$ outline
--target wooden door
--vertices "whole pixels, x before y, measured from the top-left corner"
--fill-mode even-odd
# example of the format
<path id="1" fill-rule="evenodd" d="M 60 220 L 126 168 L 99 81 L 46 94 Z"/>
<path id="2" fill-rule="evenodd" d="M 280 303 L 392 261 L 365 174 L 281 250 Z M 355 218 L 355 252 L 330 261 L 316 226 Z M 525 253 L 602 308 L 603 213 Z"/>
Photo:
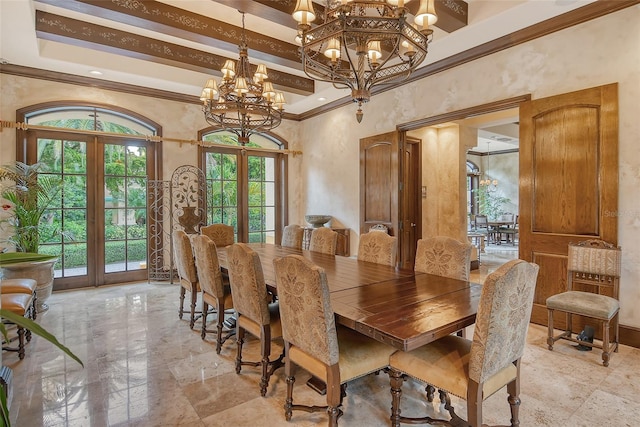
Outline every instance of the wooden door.
<path id="1" fill-rule="evenodd" d="M 540 267 L 533 307 L 532 323 L 547 324 L 546 298 L 566 289 L 568 244 L 596 237 L 617 245 L 618 175 L 618 122 L 617 83 L 522 103 L 520 109 L 520 227 L 519 257 L 537 263 Z M 558 327 L 564 327 L 564 319 L 558 319 Z"/>
<path id="2" fill-rule="evenodd" d="M 398 254 L 399 266 L 402 268 L 412 269 L 415 262 L 415 255 L 417 240 L 422 236 L 421 191 L 421 147 L 419 139 L 404 136 L 401 146 L 403 155 L 400 164 L 402 172 L 402 178 L 399 185 L 400 191 L 399 199 L 401 203 L 401 209 L 399 213 L 399 219 L 400 237 Z"/>
<path id="3" fill-rule="evenodd" d="M 360 139 L 360 233 L 366 233 L 372 225 L 381 224 L 387 226 L 391 235 L 398 236 L 398 216 L 399 136 L 397 132 L 393 132 Z"/>
<path id="4" fill-rule="evenodd" d="M 413 268 L 416 243 L 421 234 L 421 155 L 420 140 L 406 137 L 398 132 L 389 133 L 360 139 L 360 233 L 366 233 L 372 225 L 383 224 L 388 227 L 390 234 L 398 237 L 398 266 L 405 268 Z"/>

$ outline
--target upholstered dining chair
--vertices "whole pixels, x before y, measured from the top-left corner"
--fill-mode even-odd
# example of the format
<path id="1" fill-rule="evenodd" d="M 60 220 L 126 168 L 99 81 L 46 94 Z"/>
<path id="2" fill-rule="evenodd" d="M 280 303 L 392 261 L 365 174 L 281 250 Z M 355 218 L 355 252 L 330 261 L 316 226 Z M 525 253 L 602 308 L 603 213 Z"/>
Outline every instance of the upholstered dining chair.
<path id="1" fill-rule="evenodd" d="M 418 240 L 414 268 L 415 271 L 463 280 L 469 280 L 470 268 L 470 261 L 472 244 L 468 241 L 462 242 L 450 237 L 444 236 L 438 236 L 430 238 L 422 239 Z"/>
<path id="2" fill-rule="evenodd" d="M 336 232 L 327 227 L 314 228 L 311 234 L 309 246 L 309 251 L 317 252 L 334 255 L 336 250 L 338 236 Z"/>
<path id="3" fill-rule="evenodd" d="M 384 265 L 395 266 L 396 262 L 397 244 L 397 237 L 388 235 L 386 232 L 380 231 L 371 231 L 360 236 L 357 259 L 361 261 L 371 262 Z"/>
<path id="4" fill-rule="evenodd" d="M 552 351 L 554 342 L 560 339 L 566 339 L 591 348 L 595 347 L 602 349 L 603 366 L 608 366 L 611 352 L 618 352 L 619 336 L 619 283 L 621 271 L 621 249 L 600 239 L 591 239 L 575 244 L 569 244 L 568 251 L 568 269 L 567 291 L 548 297 L 546 301 L 548 312 L 548 348 Z M 584 341 L 579 336 L 573 337 L 572 332 L 572 315 L 579 315 L 591 318 L 602 323 L 602 344 Z M 554 336 L 554 311 L 564 312 L 566 316 L 566 328 L 561 334 Z M 610 331 L 612 325 L 614 332 L 614 340 L 610 342 Z"/>
<path id="5" fill-rule="evenodd" d="M 180 295 L 179 318 L 182 319 L 184 312 L 184 301 L 186 292 L 190 292 L 190 328 L 193 329 L 197 319 L 196 315 L 201 313 L 196 308 L 198 293 L 200 289 L 191 241 L 186 233 L 182 230 L 174 230 L 173 235 L 174 263 L 177 270 L 180 286 Z"/>
<path id="6" fill-rule="evenodd" d="M 287 394 L 285 404 L 285 419 L 291 421 L 293 409 L 309 412 L 325 411 L 329 414 L 328 426 L 337 426 L 342 412 L 341 408 L 344 391 L 347 382 L 387 367 L 390 355 L 396 350 L 392 347 L 367 337 L 350 329 L 336 326 L 334 313 L 331 307 L 328 284 L 324 270 L 299 255 L 290 255 L 274 261 L 286 355 L 285 362 L 285 371 L 287 386 Z M 293 403 L 294 365 L 299 366 L 326 383 L 326 407 L 308 406 Z"/>
<path id="7" fill-rule="evenodd" d="M 205 235 L 211 239 L 215 243 L 218 248 L 229 246 L 235 242 L 235 234 L 233 226 L 225 224 L 219 223 L 209 225 L 205 226 L 200 229 L 201 234 Z"/>
<path id="8" fill-rule="evenodd" d="M 294 248 L 298 249 L 302 249 L 304 230 L 303 228 L 296 224 L 290 224 L 284 227 L 283 234 L 281 242 L 281 246 Z"/>
<path id="9" fill-rule="evenodd" d="M 410 352 L 397 351 L 390 358 L 390 377 L 392 400 L 391 425 L 397 427 L 403 422 L 414 424 L 423 423 L 434 424 L 439 421 L 430 417 L 410 418 L 401 416 L 400 411 L 403 377 L 408 376 L 447 392 L 445 406 L 451 416 L 451 425 L 469 425 L 473 427 L 482 427 L 482 402 L 506 385 L 511 409 L 511 426 L 519 425 L 520 362 L 524 351 L 533 302 L 535 286 L 539 267 L 535 264 L 520 260 L 512 260 L 500 267 L 488 276 L 483 286 L 477 314 L 473 341 L 454 335 L 449 335 Z M 467 401 L 467 422 L 463 421 L 455 412 L 450 399 L 450 393 Z"/>
<path id="10" fill-rule="evenodd" d="M 222 345 L 231 335 L 235 334 L 235 330 L 230 331 L 223 335 L 223 325 L 225 310 L 233 309 L 233 303 L 230 286 L 224 283 L 221 270 L 218 259 L 217 249 L 215 243 L 205 235 L 199 235 L 194 238 L 194 248 L 198 279 L 202 293 L 202 320 L 201 337 L 204 341 L 207 333 L 211 332 L 216 333 L 216 353 L 220 354 Z M 206 322 L 210 305 L 212 306 L 217 314 L 216 326 L 216 330 L 208 330 L 206 326 Z"/>
<path id="11" fill-rule="evenodd" d="M 10 311 L 16 315 L 28 318 L 35 321 L 36 315 L 35 303 L 33 303 L 34 295 L 25 292 L 21 289 L 13 289 L 18 291 L 14 293 L 9 293 L 7 288 L 3 287 L 1 297 L 0 305 L 5 311 Z M 20 360 L 24 359 L 25 355 L 25 346 L 31 339 L 31 330 L 15 323 L 17 335 L 9 338 L 3 341 L 2 350 L 17 352 Z M 3 318 L 2 321 L 5 324 L 14 324 L 10 321 Z M 17 346 L 11 346 L 11 342 L 18 340 Z"/>
<path id="12" fill-rule="evenodd" d="M 261 366 L 262 370 L 260 385 L 261 396 L 266 396 L 270 378 L 275 370 L 283 365 L 284 352 L 276 359 L 270 360 L 272 340 L 282 337 L 282 331 L 278 303 L 268 304 L 267 289 L 260 260 L 258 254 L 247 245 L 243 243 L 236 243 L 227 248 L 228 270 L 232 294 L 237 317 L 236 330 L 237 352 L 235 365 L 236 373 L 240 374 L 242 365 Z M 261 348 L 261 362 L 242 361 L 242 350 L 246 331 L 259 339 Z"/>

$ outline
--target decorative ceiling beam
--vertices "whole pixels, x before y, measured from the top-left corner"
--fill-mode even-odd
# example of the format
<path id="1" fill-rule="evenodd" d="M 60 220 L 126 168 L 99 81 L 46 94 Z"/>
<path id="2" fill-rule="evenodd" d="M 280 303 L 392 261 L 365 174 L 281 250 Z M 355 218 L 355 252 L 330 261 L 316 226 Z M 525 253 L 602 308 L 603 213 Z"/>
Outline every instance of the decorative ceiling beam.
<path id="1" fill-rule="evenodd" d="M 232 58 L 224 57 L 174 44 L 111 28 L 97 25 L 41 11 L 36 11 L 36 33 L 39 38 L 126 56 L 137 59 L 168 65 L 199 72 L 220 76 L 220 70 L 227 59 L 237 60 L 237 56 Z M 297 94 L 308 95 L 314 93 L 314 80 L 274 70 L 269 70 L 269 78 L 278 89 Z"/>
<path id="2" fill-rule="evenodd" d="M 296 0 L 211 0 L 217 3 L 225 5 L 245 12 L 254 15 L 267 19 L 272 22 L 295 29 L 297 29 L 297 22 L 291 17 L 296 5 Z M 324 6 L 314 2 L 314 9 L 316 13 L 316 19 L 313 25 L 318 25 L 324 22 Z"/>
<path id="3" fill-rule="evenodd" d="M 39 2 L 107 19 L 185 39 L 221 49 L 237 52 L 242 28 L 157 1 L 105 0 L 39 0 Z M 245 33 L 250 53 L 250 57 L 297 69 L 302 70 L 300 54 L 298 45 L 262 35 L 247 29 Z M 217 3 L 225 4 L 248 13 L 254 14 L 255 7 L 240 8 L 241 4 L 247 3 L 247 6 L 254 3 L 238 1 L 227 2 L 221 1 Z M 269 19 L 265 11 L 272 15 L 275 10 L 270 7 L 262 7 L 258 2 L 259 9 L 255 14 Z M 290 15 L 285 25 L 295 28 L 295 22 Z"/>

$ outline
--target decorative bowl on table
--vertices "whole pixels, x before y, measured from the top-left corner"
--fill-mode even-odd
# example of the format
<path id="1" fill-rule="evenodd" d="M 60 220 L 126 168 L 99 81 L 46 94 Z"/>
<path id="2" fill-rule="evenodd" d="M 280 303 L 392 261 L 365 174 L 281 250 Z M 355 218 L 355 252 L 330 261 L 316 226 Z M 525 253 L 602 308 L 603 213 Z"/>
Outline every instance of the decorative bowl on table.
<path id="1" fill-rule="evenodd" d="M 328 215 L 305 215 L 305 220 L 315 228 L 318 228 L 323 226 L 328 222 L 331 220 L 332 216 Z"/>

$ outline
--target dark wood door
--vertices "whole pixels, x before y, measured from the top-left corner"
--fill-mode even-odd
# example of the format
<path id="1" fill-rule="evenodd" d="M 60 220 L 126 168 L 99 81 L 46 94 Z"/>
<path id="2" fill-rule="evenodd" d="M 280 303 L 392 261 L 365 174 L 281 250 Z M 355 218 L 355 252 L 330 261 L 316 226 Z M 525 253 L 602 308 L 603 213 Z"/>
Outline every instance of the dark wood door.
<path id="1" fill-rule="evenodd" d="M 547 324 L 546 298 L 566 289 L 568 244 L 596 237 L 617 245 L 618 175 L 618 122 L 617 83 L 556 96 L 525 102 L 520 106 L 520 228 L 519 257 L 540 266 L 531 322 Z M 559 318 L 558 327 L 564 327 L 564 320 Z"/>
<path id="2" fill-rule="evenodd" d="M 360 139 L 360 233 L 366 233 L 372 225 L 383 224 L 387 226 L 390 234 L 398 237 L 398 263 L 400 267 L 412 269 L 414 264 L 416 243 L 421 235 L 421 153 L 420 140 L 406 137 L 398 131 Z"/>
<path id="3" fill-rule="evenodd" d="M 399 136 L 397 132 L 393 132 L 360 139 L 360 233 L 366 233 L 372 225 L 381 224 L 387 226 L 391 235 L 398 236 L 398 216 Z"/>
<path id="4" fill-rule="evenodd" d="M 415 262 L 415 255 L 417 240 L 422 236 L 421 193 L 421 147 L 419 139 L 408 137 L 404 134 L 404 139 L 401 144 L 403 154 L 400 165 L 402 170 L 402 178 L 399 184 L 400 192 L 401 211 L 399 213 L 400 234 L 401 236 L 399 249 L 398 253 L 399 265 L 402 268 L 412 269 Z"/>

